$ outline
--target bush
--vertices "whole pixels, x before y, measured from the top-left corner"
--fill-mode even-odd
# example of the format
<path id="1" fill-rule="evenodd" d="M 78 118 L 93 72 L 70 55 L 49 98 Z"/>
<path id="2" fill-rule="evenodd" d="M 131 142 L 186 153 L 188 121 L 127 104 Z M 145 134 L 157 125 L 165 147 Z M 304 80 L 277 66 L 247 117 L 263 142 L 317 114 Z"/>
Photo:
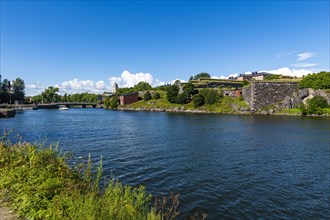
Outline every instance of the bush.
<path id="1" fill-rule="evenodd" d="M 201 106 L 204 105 L 205 101 L 203 96 L 200 94 L 198 94 L 194 96 L 193 99 L 193 104 L 195 108 L 196 106 L 196 108 Z"/>
<path id="2" fill-rule="evenodd" d="M 181 104 L 185 104 L 189 102 L 190 100 L 190 96 L 186 93 L 182 92 L 184 93 L 182 93 L 177 96 L 176 95 L 175 102 L 176 103 Z"/>
<path id="3" fill-rule="evenodd" d="M 98 168 L 93 172 L 90 157 L 87 164 L 79 164 L 75 170 L 71 168 L 66 164 L 67 157 L 59 154 L 57 150 L 52 147 L 46 148 L 42 148 L 26 143 L 11 144 L 0 139 L 0 197 L 4 198 L 12 204 L 16 213 L 28 219 L 101 219 L 159 219 L 163 212 L 158 212 L 149 206 L 151 198 L 143 186 L 136 188 L 132 188 L 112 179 L 105 187 L 105 191 L 99 189 L 99 184 L 102 172 L 102 159 Z"/>
<path id="4" fill-rule="evenodd" d="M 143 96 L 143 100 L 146 101 L 147 101 L 153 98 L 151 96 L 151 93 L 148 91 L 147 90 Z"/>
<path id="5" fill-rule="evenodd" d="M 304 88 L 323 89 L 330 89 L 330 72 L 318 72 L 320 73 L 316 73 L 310 74 L 306 76 L 300 81 L 299 86 L 300 88 Z"/>
<path id="6" fill-rule="evenodd" d="M 160 99 L 160 95 L 157 91 L 153 96 L 153 99 L 158 100 Z"/>
<path id="7" fill-rule="evenodd" d="M 200 93 L 204 98 L 206 104 L 211 104 L 209 105 L 213 104 L 220 99 L 220 95 L 218 91 L 217 90 L 209 89 L 202 89 L 200 92 Z"/>
<path id="8" fill-rule="evenodd" d="M 319 96 L 316 96 L 311 99 L 307 101 L 307 105 L 306 106 L 302 104 L 300 108 L 302 112 L 303 115 L 308 115 L 315 114 L 320 115 L 325 114 L 325 110 L 324 108 L 328 107 L 328 103 L 327 102 L 323 97 Z"/>
<path id="9" fill-rule="evenodd" d="M 171 103 L 175 103 L 176 101 L 176 97 L 178 96 L 179 88 L 177 85 L 171 85 L 173 86 L 169 86 L 167 89 L 167 100 Z"/>
<path id="10" fill-rule="evenodd" d="M 119 103 L 119 98 L 117 96 L 114 96 L 113 98 L 112 96 L 109 106 L 110 109 L 116 109 L 118 107 Z"/>

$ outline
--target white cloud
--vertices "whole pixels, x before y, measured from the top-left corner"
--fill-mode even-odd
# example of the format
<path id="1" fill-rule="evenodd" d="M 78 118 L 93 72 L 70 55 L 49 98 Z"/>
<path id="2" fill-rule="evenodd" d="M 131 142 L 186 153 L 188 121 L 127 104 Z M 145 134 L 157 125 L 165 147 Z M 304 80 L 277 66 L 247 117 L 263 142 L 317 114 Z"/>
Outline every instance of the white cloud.
<path id="1" fill-rule="evenodd" d="M 296 64 L 292 64 L 291 66 L 301 68 L 307 68 L 312 67 L 318 65 L 317 63 L 294 63 Z"/>
<path id="2" fill-rule="evenodd" d="M 25 88 L 26 96 L 34 96 L 42 93 L 46 88 L 46 87 L 43 82 L 38 81 L 36 82 L 34 82 L 26 85 Z"/>
<path id="3" fill-rule="evenodd" d="M 175 79 L 174 79 L 170 82 L 168 83 L 172 85 L 178 80 L 182 83 L 185 83 L 189 81 L 178 79 L 179 78 Z"/>
<path id="4" fill-rule="evenodd" d="M 273 70 L 267 70 L 257 71 L 260 72 L 266 72 L 274 74 L 279 74 L 287 76 L 294 76 L 301 77 L 310 73 L 313 73 L 314 71 L 306 69 L 291 69 L 287 67 L 282 67 L 284 68 L 281 68 Z"/>
<path id="5" fill-rule="evenodd" d="M 228 79 L 228 77 L 224 76 L 218 76 L 220 77 L 216 76 L 211 76 L 211 79 Z"/>
<path id="6" fill-rule="evenodd" d="M 274 55 L 279 58 L 286 56 L 289 56 L 297 52 L 293 51 L 290 51 L 292 52 L 280 52 Z"/>
<path id="7" fill-rule="evenodd" d="M 152 87 L 155 87 L 160 85 L 164 85 L 165 83 L 157 79 L 154 79 L 152 75 L 149 73 L 142 73 L 144 72 L 136 73 L 130 73 L 129 71 L 125 70 L 121 75 L 120 77 L 110 77 L 109 80 L 111 85 L 114 85 L 112 84 L 117 83 L 119 87 L 132 87 L 138 83 L 141 82 L 145 82 L 149 83 Z"/>
<path id="8" fill-rule="evenodd" d="M 300 61 L 308 59 L 316 56 L 316 53 L 314 52 L 306 52 L 302 53 L 296 55 L 298 56 L 297 61 Z"/>
<path id="9" fill-rule="evenodd" d="M 86 92 L 91 93 L 100 94 L 107 90 L 110 90 L 110 87 L 106 85 L 107 84 L 103 81 L 99 81 L 95 82 L 91 80 L 85 80 L 73 79 L 73 80 L 62 82 L 61 84 L 57 84 L 54 86 L 59 88 L 59 93 L 62 94 L 66 93 L 70 94 L 77 93 L 82 93 Z"/>

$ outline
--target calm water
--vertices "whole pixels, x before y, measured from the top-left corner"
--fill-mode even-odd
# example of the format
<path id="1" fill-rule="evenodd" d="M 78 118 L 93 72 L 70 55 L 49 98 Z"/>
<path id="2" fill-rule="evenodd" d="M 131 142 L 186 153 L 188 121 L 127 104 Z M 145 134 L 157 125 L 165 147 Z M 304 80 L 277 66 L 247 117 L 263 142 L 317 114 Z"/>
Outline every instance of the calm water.
<path id="1" fill-rule="evenodd" d="M 45 110 L 19 112 L 14 119 L 0 119 L 0 131 L 13 128 L 28 141 L 49 142 L 59 141 L 61 149 L 73 152 L 76 157 L 91 155 L 96 161 L 103 155 L 105 174 L 109 176 L 111 172 L 123 182 L 134 186 L 145 185 L 150 193 L 157 195 L 175 192 L 180 194 L 180 209 L 183 213 L 182 218 L 194 212 L 207 213 L 209 219 L 330 219 L 330 120 L 322 118 L 214 115 L 108 111 L 100 109 L 70 109 L 69 111 Z"/>

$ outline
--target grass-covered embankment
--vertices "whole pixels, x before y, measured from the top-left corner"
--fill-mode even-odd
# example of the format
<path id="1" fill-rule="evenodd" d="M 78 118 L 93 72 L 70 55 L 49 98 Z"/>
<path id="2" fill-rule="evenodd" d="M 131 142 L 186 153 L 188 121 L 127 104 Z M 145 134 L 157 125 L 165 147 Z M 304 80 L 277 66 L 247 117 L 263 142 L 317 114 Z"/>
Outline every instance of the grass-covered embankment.
<path id="1" fill-rule="evenodd" d="M 3 138 L 0 142 L 0 198 L 8 203 L 15 213 L 28 219 L 77 219 L 81 220 L 104 219 L 161 219 L 161 213 L 157 214 L 154 208 L 150 207 L 151 195 L 147 193 L 144 187 L 134 188 L 124 185 L 118 181 L 112 180 L 101 190 L 99 186 L 102 170 L 102 160 L 94 173 L 89 159 L 87 165 L 81 165 L 78 169 L 74 169 L 68 166 L 67 157 L 60 154 L 54 147 L 45 148 L 22 142 L 15 144 L 10 143 Z"/>
<path id="2" fill-rule="evenodd" d="M 158 91 L 160 95 L 160 99 L 154 100 L 156 99 L 151 99 L 147 101 L 141 100 L 132 104 L 121 106 L 119 106 L 119 109 L 142 110 L 146 110 L 146 111 L 154 109 L 159 109 L 163 111 L 176 111 L 180 112 L 184 111 L 216 113 L 234 113 L 232 114 L 239 113 L 248 113 L 247 111 L 249 107 L 244 100 L 227 96 L 222 97 L 212 104 L 204 104 L 203 106 L 197 107 L 194 106 L 193 102 L 191 102 L 184 104 L 171 103 L 167 100 L 167 96 L 166 92 L 162 91 Z"/>

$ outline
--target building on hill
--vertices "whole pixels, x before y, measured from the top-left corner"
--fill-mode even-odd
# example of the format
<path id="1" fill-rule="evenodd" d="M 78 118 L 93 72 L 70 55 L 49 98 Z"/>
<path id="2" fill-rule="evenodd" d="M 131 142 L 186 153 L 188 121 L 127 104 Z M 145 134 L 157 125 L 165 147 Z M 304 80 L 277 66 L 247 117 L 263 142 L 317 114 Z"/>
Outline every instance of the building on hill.
<path id="1" fill-rule="evenodd" d="M 254 80 L 261 81 L 259 80 L 264 80 L 266 76 L 271 76 L 272 74 L 264 72 L 252 72 L 252 74 L 239 74 L 241 75 L 235 78 L 234 79 L 238 81 L 242 81 L 247 80 L 249 81 Z"/>
<path id="2" fill-rule="evenodd" d="M 227 79 L 219 79 L 205 78 L 201 78 L 197 80 L 192 80 L 188 82 L 192 83 L 195 87 L 196 89 L 207 88 L 233 88 L 238 89 L 243 87 L 243 86 L 242 82 L 238 82 L 237 80 Z M 182 83 L 182 85 L 183 87 L 185 83 Z"/>
<path id="3" fill-rule="evenodd" d="M 116 82 L 113 84 L 112 91 L 113 94 L 117 93 L 117 92 L 119 88 L 117 83 Z"/>

